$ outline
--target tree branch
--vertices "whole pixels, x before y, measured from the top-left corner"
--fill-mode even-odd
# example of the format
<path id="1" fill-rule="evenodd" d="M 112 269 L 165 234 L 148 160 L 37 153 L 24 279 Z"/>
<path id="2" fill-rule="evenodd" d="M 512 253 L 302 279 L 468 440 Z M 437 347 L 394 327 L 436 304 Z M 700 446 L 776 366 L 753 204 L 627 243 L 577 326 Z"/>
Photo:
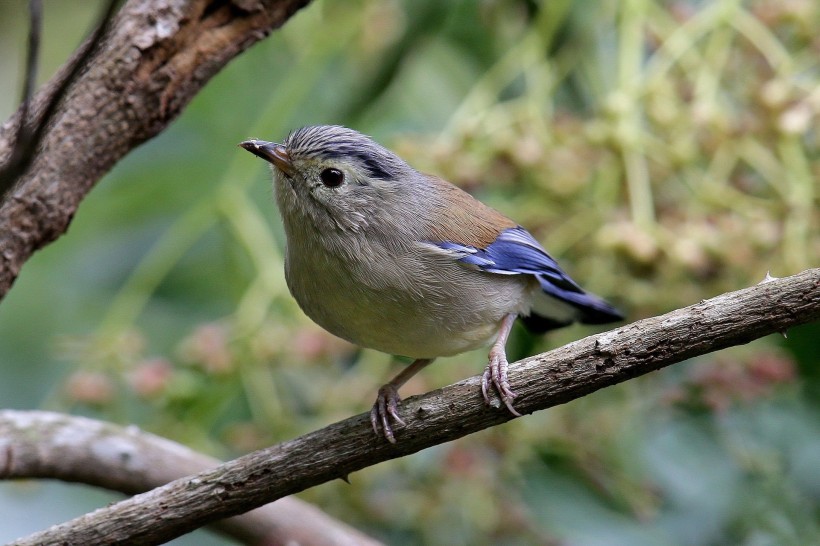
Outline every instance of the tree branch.
<path id="1" fill-rule="evenodd" d="M 117 15 L 102 44 L 91 53 L 82 73 L 67 90 L 26 172 L 16 183 L 16 190 L 0 205 L 0 299 L 7 293 L 26 260 L 35 252 L 65 232 L 78 205 L 93 186 L 116 162 L 137 146 L 165 129 L 209 79 L 233 58 L 280 26 L 309 0 L 129 0 Z M 15 159 L 18 133 L 24 110 L 28 107 L 31 121 L 41 120 L 52 98 L 69 75 L 73 63 L 70 59 L 65 67 L 25 106 L 0 127 L 0 172 Z M 81 56 L 90 49 L 83 45 L 73 56 Z"/>
<path id="2" fill-rule="evenodd" d="M 478 376 L 403 402 L 399 412 L 408 425 L 397 432 L 397 445 L 389 444 L 371 430 L 368 415 L 364 413 L 293 440 L 242 457 L 196 475 L 184 478 L 15 542 L 18 546 L 50 543 L 96 545 L 101 544 L 160 544 L 215 520 L 237 514 L 272 501 L 390 459 L 406 455 L 510 420 L 512 416 L 496 402 L 495 407 L 484 406 L 480 393 Z M 820 318 L 820 269 L 811 269 L 797 275 L 726 294 L 658 317 L 649 318 L 580 340 L 550 352 L 525 359 L 510 367 L 511 386 L 519 395 L 515 405 L 520 412 L 529 413 L 569 401 L 603 388 L 707 352 L 743 343 Z"/>
<path id="3" fill-rule="evenodd" d="M 96 486 L 132 495 L 158 487 L 175 479 L 216 467 L 221 461 L 193 451 L 181 445 L 131 427 L 126 428 L 86 418 L 42 411 L 1 410 L 0 415 L 0 479 L 50 478 Z M 377 546 L 379 542 L 332 518 L 313 506 L 290 496 L 245 514 L 213 523 L 213 529 L 248 545 L 297 543 L 306 546 L 340 546 L 368 545 Z"/>

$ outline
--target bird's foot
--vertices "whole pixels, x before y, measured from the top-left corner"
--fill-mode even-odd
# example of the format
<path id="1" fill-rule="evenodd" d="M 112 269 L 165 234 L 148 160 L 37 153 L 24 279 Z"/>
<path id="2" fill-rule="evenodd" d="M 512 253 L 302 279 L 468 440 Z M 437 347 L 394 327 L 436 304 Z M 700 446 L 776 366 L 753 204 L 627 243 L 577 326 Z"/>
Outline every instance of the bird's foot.
<path id="1" fill-rule="evenodd" d="M 517 395 L 511 390 L 508 379 L 508 370 L 509 364 L 503 347 L 494 346 L 489 353 L 489 361 L 482 377 L 481 389 L 483 397 L 486 403 L 490 405 L 489 385 L 492 384 L 497 392 L 501 400 L 505 405 L 509 412 L 516 416 L 522 416 L 512 405 L 513 401 Z"/>
<path id="2" fill-rule="evenodd" d="M 398 415 L 398 405 L 401 400 L 397 387 L 388 382 L 379 389 L 376 401 L 370 413 L 371 424 L 374 431 L 377 435 L 382 435 L 391 443 L 396 443 L 391 422 L 391 420 L 403 426 L 406 424 Z"/>

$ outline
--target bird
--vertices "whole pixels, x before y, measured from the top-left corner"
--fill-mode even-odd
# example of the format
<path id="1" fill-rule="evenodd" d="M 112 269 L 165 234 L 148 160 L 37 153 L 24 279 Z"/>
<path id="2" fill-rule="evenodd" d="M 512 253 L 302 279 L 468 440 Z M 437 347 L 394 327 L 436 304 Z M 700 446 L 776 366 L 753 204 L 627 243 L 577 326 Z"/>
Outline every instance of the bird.
<path id="1" fill-rule="evenodd" d="M 271 164 L 274 192 L 286 236 L 285 279 L 290 292 L 306 315 L 325 330 L 358 346 L 413 359 L 412 363 L 379 389 L 369 420 L 375 433 L 395 444 L 397 427 L 407 425 L 399 414 L 399 388 L 435 359 L 489 346 L 488 362 L 482 376 L 481 395 L 489 405 L 493 389 L 511 415 L 520 416 L 513 403 L 517 394 L 510 388 L 505 346 L 515 320 L 520 317 L 525 327 L 539 334 L 577 322 L 594 325 L 623 320 L 621 312 L 603 299 L 579 287 L 525 228 L 442 178 L 417 171 L 396 154 L 356 130 L 336 125 L 311 125 L 294 130 L 280 143 L 251 139 L 239 143 L 241 147 Z"/>

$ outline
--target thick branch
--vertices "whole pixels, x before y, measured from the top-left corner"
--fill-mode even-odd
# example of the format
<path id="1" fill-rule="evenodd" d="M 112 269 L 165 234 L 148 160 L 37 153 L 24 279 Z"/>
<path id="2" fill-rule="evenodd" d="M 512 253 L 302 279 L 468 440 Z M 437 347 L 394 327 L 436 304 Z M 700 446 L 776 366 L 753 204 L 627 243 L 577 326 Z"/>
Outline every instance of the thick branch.
<path id="1" fill-rule="evenodd" d="M 159 544 L 217 519 L 237 514 L 269 502 L 378 463 L 412 453 L 510 420 L 512 416 L 505 410 L 483 405 L 477 376 L 448 387 L 406 400 L 401 407 L 401 417 L 408 425 L 397 433 L 398 444 L 390 444 L 372 431 L 366 413 L 295 439 L 242 457 L 208 471 L 173 482 L 18 541 L 17 546 L 50 543 L 94 545 L 99 544 Z M 724 295 L 660 316 L 643 320 L 600 334 L 590 336 L 555 350 L 520 361 L 510 368 L 511 387 L 519 394 L 515 406 L 525 414 L 564 403 L 594 391 L 695 356 L 742 343 L 820 318 L 820 269 L 816 269 Z"/>
<path id="2" fill-rule="evenodd" d="M 27 173 L 18 181 L 17 188 L 0 207 L 0 298 L 7 293 L 24 263 L 33 253 L 65 232 L 78 205 L 93 186 L 117 161 L 138 145 L 165 129 L 209 79 L 233 58 L 280 26 L 308 0 L 129 0 L 118 15 L 106 39 L 90 59 L 82 74 L 69 89 Z M 0 127 L 0 163 L 12 160 L 20 112 Z M 64 69 L 36 95 L 31 108 L 34 120 L 39 119 L 50 98 L 67 74 Z"/>
<path id="3" fill-rule="evenodd" d="M 126 428 L 86 418 L 41 411 L 1 410 L 0 415 L 0 479 L 50 478 L 96 486 L 128 494 L 141 493 L 182 477 L 216 467 L 221 461 L 193 451 L 181 445 L 131 427 Z M 308 546 L 335 546 L 376 545 L 380 543 L 333 519 L 308 503 L 290 496 L 239 516 L 214 522 L 214 529 L 246 544 L 298 544 Z"/>

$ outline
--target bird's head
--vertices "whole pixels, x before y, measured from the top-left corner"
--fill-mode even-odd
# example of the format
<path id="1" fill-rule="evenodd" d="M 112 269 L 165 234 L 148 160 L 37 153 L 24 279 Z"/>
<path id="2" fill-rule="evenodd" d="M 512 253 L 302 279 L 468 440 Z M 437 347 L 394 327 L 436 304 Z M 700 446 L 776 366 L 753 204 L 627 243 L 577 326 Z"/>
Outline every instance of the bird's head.
<path id="1" fill-rule="evenodd" d="M 396 155 L 361 133 L 341 126 L 309 126 L 293 131 L 281 144 L 254 139 L 241 142 L 240 146 L 271 163 L 273 167 L 277 198 L 283 216 L 295 215 L 294 221 L 312 221 L 319 230 L 336 229 L 360 231 L 374 218 L 383 216 L 391 208 L 390 204 L 401 197 L 403 183 L 412 179 L 418 174 Z"/>

